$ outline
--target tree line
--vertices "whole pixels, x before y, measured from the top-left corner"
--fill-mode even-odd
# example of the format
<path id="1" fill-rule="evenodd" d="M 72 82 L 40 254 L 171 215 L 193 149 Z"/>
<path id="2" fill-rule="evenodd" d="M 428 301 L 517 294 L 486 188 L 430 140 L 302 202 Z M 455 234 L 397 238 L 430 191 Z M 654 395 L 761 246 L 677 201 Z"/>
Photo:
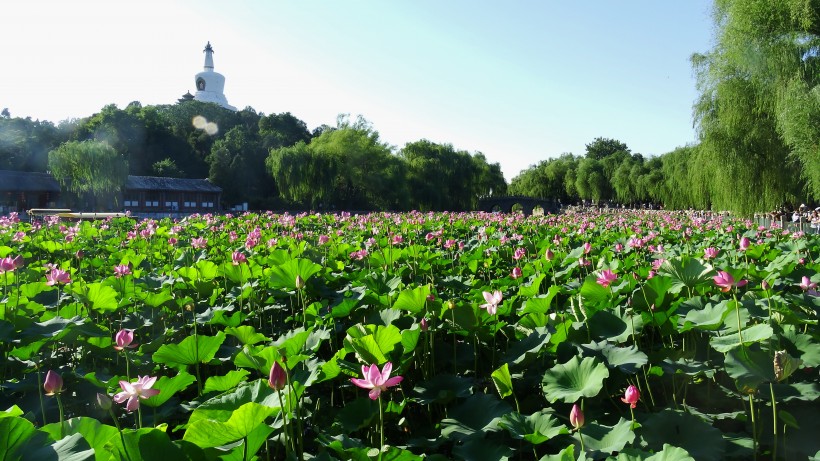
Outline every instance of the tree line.
<path id="1" fill-rule="evenodd" d="M 339 117 L 335 126 L 322 125 L 310 132 L 304 122 L 289 113 L 262 115 L 250 107 L 234 112 L 217 105 L 190 100 L 182 100 L 172 105 L 144 106 L 135 101 L 123 109 L 111 104 L 89 117 L 54 123 L 26 118 L 13 118 L 6 109 L 0 116 L 0 169 L 24 171 L 49 171 L 72 192 L 103 196 L 118 191 L 128 174 L 189 178 L 206 178 L 223 189 L 223 205 L 229 206 L 246 202 L 254 209 L 390 210 L 468 210 L 474 208 L 480 195 L 506 192 L 506 183 L 498 163 L 489 163 L 483 154 L 458 150 L 451 145 L 419 140 L 397 149 L 380 140 L 378 132 L 363 118 Z"/>
<path id="2" fill-rule="evenodd" d="M 606 157 L 601 158 L 588 150 L 585 156 L 564 155 L 532 166 L 512 180 L 510 190 L 516 193 L 573 200 L 613 201 L 623 203 L 654 202 L 669 208 L 690 208 L 734 211 L 741 214 L 770 211 L 782 207 L 795 208 L 799 203 L 820 203 L 820 2 L 813 0 L 715 0 L 712 13 L 715 33 L 713 49 L 705 53 L 694 54 L 691 59 L 700 95 L 693 105 L 694 122 L 698 132 L 698 142 L 650 159 L 632 153 L 617 141 L 597 139 L 591 147 L 609 146 Z"/>

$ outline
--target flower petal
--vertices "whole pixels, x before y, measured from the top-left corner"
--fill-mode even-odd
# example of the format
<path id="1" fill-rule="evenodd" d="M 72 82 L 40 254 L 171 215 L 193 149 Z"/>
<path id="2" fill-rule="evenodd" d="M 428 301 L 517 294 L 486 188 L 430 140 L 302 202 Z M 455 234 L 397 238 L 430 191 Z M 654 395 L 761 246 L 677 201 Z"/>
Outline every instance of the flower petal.
<path id="1" fill-rule="evenodd" d="M 139 408 L 139 401 L 138 396 L 134 395 L 129 398 L 129 399 L 126 405 L 126 407 L 127 411 L 131 412 Z"/>
<path id="2" fill-rule="evenodd" d="M 371 389 L 375 386 L 373 384 L 366 380 L 355 378 L 351 378 L 350 381 L 355 385 L 361 388 L 370 389 Z"/>
<path id="3" fill-rule="evenodd" d="M 400 376 L 394 376 L 386 381 L 383 385 L 385 387 L 391 387 L 396 385 L 402 381 L 404 377 Z"/>
<path id="4" fill-rule="evenodd" d="M 374 387 L 369 393 L 369 397 L 373 400 L 377 400 L 379 397 L 382 390 L 380 387 Z"/>

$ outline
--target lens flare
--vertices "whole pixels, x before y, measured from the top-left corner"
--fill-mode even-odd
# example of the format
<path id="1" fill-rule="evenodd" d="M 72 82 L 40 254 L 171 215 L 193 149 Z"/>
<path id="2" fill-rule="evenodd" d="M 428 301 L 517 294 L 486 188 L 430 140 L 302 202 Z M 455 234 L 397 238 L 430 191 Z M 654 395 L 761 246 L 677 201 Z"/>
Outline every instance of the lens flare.
<path id="1" fill-rule="evenodd" d="M 205 128 L 208 123 L 206 118 L 200 115 L 198 115 L 194 117 L 192 121 L 193 125 L 196 129 L 205 129 Z"/>

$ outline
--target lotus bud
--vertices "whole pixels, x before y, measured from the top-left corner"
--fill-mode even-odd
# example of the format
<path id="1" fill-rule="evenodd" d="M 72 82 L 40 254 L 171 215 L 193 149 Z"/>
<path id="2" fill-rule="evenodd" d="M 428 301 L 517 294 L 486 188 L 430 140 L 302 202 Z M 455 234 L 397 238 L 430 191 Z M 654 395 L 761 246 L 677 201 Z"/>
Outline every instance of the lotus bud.
<path id="1" fill-rule="evenodd" d="M 295 281 L 295 285 L 297 290 L 301 290 L 305 287 L 306 283 L 304 279 L 299 275 L 297 275 Z"/>
<path id="2" fill-rule="evenodd" d="M 287 382 L 287 373 L 277 360 L 274 364 L 270 372 L 268 385 L 273 389 L 277 391 L 281 391 L 286 386 Z"/>
<path id="3" fill-rule="evenodd" d="M 100 393 L 97 393 L 96 398 L 97 398 L 97 402 L 101 409 L 108 411 L 112 406 L 112 400 L 108 395 Z"/>
<path id="4" fill-rule="evenodd" d="M 585 421 L 583 412 L 578 404 L 574 404 L 572 408 L 569 416 L 570 422 L 575 429 L 579 429 L 584 426 Z"/>
<path id="5" fill-rule="evenodd" d="M 52 370 L 49 370 L 46 375 L 43 386 L 46 393 L 46 395 L 53 395 L 61 393 L 63 389 L 63 380 L 60 375 Z"/>

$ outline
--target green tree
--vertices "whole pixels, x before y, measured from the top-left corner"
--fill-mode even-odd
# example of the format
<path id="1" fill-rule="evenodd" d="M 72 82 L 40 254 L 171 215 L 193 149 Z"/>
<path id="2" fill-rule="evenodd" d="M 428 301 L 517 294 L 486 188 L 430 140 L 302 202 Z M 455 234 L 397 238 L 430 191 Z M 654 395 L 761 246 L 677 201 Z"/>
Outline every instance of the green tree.
<path id="1" fill-rule="evenodd" d="M 590 143 L 586 145 L 586 157 L 595 160 L 601 160 L 618 153 L 628 153 L 630 152 L 626 144 L 614 139 L 598 137 Z"/>
<path id="2" fill-rule="evenodd" d="M 768 210 L 802 196 L 799 177 L 806 179 L 809 194 L 820 199 L 820 100 L 817 96 L 820 82 L 820 3 L 810 0 L 716 0 L 713 17 L 716 28 L 715 48 L 707 54 L 692 56 L 701 95 L 694 108 L 701 142 L 697 156 L 699 169 L 716 167 L 709 197 L 714 207 L 746 213 Z"/>
<path id="3" fill-rule="evenodd" d="M 79 196 L 88 195 L 92 200 L 91 205 L 95 210 L 99 201 L 104 197 L 115 197 L 119 195 L 125 184 L 128 174 L 128 162 L 107 143 L 98 141 L 71 141 L 62 144 L 56 149 L 49 152 L 48 157 L 48 163 L 52 174 L 65 189 Z"/>

